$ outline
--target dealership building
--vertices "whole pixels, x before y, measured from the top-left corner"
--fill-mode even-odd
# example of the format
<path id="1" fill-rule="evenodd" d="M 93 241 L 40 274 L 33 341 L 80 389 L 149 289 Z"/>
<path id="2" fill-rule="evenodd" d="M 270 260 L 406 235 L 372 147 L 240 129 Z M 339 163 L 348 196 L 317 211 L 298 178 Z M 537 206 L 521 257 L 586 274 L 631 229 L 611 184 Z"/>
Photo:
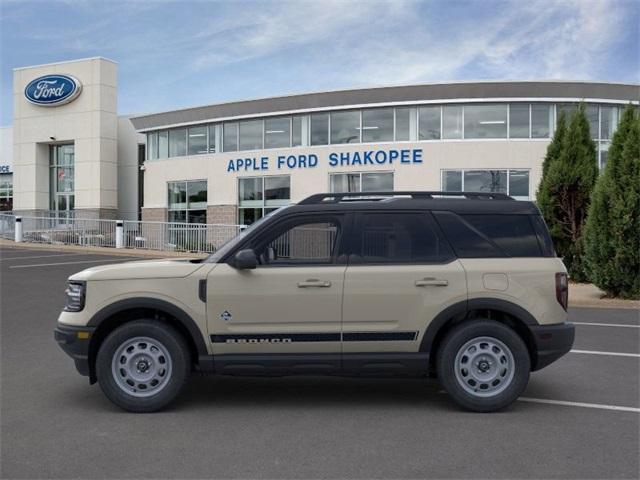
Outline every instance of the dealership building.
<path id="1" fill-rule="evenodd" d="M 142 115 L 117 115 L 117 63 L 100 57 L 80 60 L 14 69 L 13 89 L 14 115 L 12 128 L 2 128 L 0 168 L 0 207 L 25 215 L 57 214 L 91 217 L 230 224 L 249 224 L 270 211 L 318 192 L 364 192 L 380 190 L 430 190 L 504 192 L 517 199 L 534 199 L 541 174 L 542 162 L 560 112 L 570 112 L 584 101 L 601 168 L 606 162 L 609 145 L 624 106 L 639 103 L 640 85 L 578 81 L 511 81 L 467 82 L 381 87 L 312 93 L 224 103 Z"/>

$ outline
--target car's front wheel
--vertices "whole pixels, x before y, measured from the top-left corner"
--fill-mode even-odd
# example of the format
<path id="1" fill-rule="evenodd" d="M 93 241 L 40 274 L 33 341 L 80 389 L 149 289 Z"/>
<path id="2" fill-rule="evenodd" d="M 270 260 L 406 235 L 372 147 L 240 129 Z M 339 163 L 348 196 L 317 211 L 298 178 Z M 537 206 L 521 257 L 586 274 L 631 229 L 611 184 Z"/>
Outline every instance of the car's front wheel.
<path id="1" fill-rule="evenodd" d="M 182 389 L 188 378 L 191 368 L 188 346 L 180 333 L 169 325 L 159 321 L 142 319 L 130 322 L 119 327 L 109 334 L 100 346 L 96 360 L 96 375 L 101 388 L 106 396 L 115 404 L 126 410 L 134 412 L 151 412 L 159 410 L 171 402 Z"/>
<path id="2" fill-rule="evenodd" d="M 530 358 L 526 345 L 517 333 L 506 325 L 490 320 L 470 320 L 456 327 L 446 336 L 439 349 L 436 361 L 439 380 L 444 388 L 460 406 L 473 411 L 484 412 L 496 411 L 509 405 L 518 398 L 527 386 L 530 370 Z"/>

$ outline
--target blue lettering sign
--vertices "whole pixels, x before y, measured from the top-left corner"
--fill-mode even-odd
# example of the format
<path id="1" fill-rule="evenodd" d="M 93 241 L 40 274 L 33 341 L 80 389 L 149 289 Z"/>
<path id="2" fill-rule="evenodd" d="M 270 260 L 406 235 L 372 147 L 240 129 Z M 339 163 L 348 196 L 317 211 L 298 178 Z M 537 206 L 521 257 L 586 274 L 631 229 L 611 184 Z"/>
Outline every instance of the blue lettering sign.
<path id="1" fill-rule="evenodd" d="M 332 152 L 328 154 L 328 166 L 333 167 L 375 165 L 392 165 L 398 162 L 402 164 L 423 164 L 423 149 L 390 149 L 388 150 L 371 150 L 348 152 Z M 275 165 L 278 170 L 286 169 L 315 168 L 319 162 L 317 154 L 304 154 L 292 155 L 277 155 Z M 270 167 L 269 157 L 264 156 L 259 158 L 255 157 L 231 159 L 227 164 L 227 172 L 254 171 L 267 171 Z"/>
<path id="2" fill-rule="evenodd" d="M 74 100 L 80 94 L 82 87 L 80 82 L 72 76 L 66 75 L 48 75 L 34 79 L 25 87 L 24 94 L 27 100 L 34 104 L 42 106 L 56 106 L 68 103 Z"/>

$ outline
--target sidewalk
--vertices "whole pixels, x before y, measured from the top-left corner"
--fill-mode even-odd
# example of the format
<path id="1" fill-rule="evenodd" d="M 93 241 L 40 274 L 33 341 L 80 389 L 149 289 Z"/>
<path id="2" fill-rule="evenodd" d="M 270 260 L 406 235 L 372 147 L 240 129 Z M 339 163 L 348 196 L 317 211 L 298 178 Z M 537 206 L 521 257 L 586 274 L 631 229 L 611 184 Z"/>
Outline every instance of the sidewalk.
<path id="1" fill-rule="evenodd" d="M 627 300 L 612 298 L 603 298 L 606 294 L 593 284 L 569 283 L 569 307 L 576 307 L 614 308 L 624 308 L 640 310 L 640 301 L 636 300 Z"/>
<path id="2" fill-rule="evenodd" d="M 43 244 L 23 242 L 19 243 L 4 239 L 0 239 L 0 247 L 7 248 L 64 251 L 82 253 L 89 253 L 118 256 L 131 256 L 155 258 L 168 258 L 172 257 L 193 258 L 203 258 L 209 255 L 205 253 L 183 252 L 157 251 L 152 250 L 125 248 L 119 249 L 107 247 L 83 246 L 55 244 Z"/>

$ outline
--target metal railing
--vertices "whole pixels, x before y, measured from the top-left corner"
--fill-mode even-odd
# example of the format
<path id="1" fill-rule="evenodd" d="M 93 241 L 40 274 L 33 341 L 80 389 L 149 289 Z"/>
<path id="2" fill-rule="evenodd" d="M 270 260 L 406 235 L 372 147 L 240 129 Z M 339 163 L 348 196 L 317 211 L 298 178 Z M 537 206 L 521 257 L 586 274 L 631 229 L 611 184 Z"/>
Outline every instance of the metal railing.
<path id="1" fill-rule="evenodd" d="M 156 250 L 172 251 L 213 252 L 225 243 L 235 237 L 246 227 L 242 225 L 182 223 L 156 222 L 130 221 L 123 221 L 124 233 L 124 247 L 141 248 Z"/>
<path id="2" fill-rule="evenodd" d="M 0 213 L 0 237 L 13 240 L 15 237 L 15 216 L 8 213 Z"/>
<path id="3" fill-rule="evenodd" d="M 116 247 L 116 220 L 66 218 L 45 217 L 22 217 L 22 240 L 26 242 L 56 244 L 111 247 Z"/>
<path id="4" fill-rule="evenodd" d="M 166 222 L 146 222 L 142 221 L 65 218 L 53 216 L 37 217 L 17 216 L 4 213 L 0 215 L 0 237 L 18 241 L 40 243 L 125 248 L 134 248 L 164 251 L 213 252 L 240 233 L 247 226 L 243 225 L 178 223 Z M 21 225 L 20 231 L 16 233 L 16 217 Z"/>

